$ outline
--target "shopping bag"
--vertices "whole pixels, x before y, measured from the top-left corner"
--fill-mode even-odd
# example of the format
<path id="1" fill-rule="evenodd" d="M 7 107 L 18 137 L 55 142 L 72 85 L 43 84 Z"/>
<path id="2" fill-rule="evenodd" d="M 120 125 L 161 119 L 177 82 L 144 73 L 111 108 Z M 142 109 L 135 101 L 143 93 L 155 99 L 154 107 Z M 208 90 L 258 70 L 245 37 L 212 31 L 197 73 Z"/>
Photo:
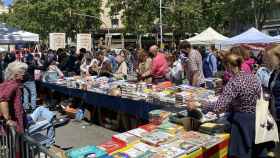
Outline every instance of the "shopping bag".
<path id="1" fill-rule="evenodd" d="M 255 137 L 255 144 L 259 144 L 267 142 L 279 142 L 279 138 L 277 125 L 276 122 L 271 114 L 269 110 L 269 102 L 265 100 L 264 99 L 263 95 L 263 91 L 261 91 L 261 95 L 260 99 L 257 100 L 256 109 L 256 117 L 255 128 L 256 132 Z"/>

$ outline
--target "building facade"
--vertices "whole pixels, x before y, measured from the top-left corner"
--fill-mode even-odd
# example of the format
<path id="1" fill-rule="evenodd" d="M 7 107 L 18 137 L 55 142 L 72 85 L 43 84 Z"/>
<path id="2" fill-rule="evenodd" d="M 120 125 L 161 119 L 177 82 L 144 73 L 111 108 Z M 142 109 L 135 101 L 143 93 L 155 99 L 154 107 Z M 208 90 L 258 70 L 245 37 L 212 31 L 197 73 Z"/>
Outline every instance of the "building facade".
<path id="1" fill-rule="evenodd" d="M 269 35 L 273 36 L 280 35 L 280 2 L 279 2 L 274 5 L 273 6 L 270 12 L 268 19 L 266 21 L 265 25 L 263 27 L 263 32 L 264 32 Z"/>
<path id="2" fill-rule="evenodd" d="M 7 13 L 9 12 L 9 9 L 5 7 L 3 3 L 0 3 L 0 14 Z"/>
<path id="3" fill-rule="evenodd" d="M 117 13 L 114 15 L 110 15 L 110 11 L 111 11 L 110 7 L 107 7 L 108 0 L 102 0 L 102 4 L 101 9 L 102 10 L 100 18 L 101 18 L 102 23 L 101 28 L 102 30 L 106 30 L 109 29 L 113 31 L 116 30 L 124 29 L 124 26 L 121 19 L 122 15 L 122 11 L 118 13 Z"/>

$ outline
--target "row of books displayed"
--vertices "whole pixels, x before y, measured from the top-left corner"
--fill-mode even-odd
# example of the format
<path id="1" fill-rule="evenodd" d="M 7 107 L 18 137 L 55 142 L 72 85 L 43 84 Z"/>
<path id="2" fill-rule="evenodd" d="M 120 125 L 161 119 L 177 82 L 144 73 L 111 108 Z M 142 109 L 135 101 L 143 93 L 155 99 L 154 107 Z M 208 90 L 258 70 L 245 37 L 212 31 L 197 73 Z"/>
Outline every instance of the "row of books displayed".
<path id="1" fill-rule="evenodd" d="M 75 88 L 98 93 L 110 95 L 111 90 L 118 88 L 121 94 L 115 95 L 123 98 L 127 98 L 133 100 L 143 100 L 152 103 L 169 107 L 179 107 L 184 106 L 190 102 L 197 102 L 198 106 L 202 102 L 211 102 L 217 100 L 216 89 L 222 89 L 222 83 L 221 79 L 214 78 L 210 78 L 206 79 L 206 88 L 202 88 L 194 87 L 184 84 L 176 86 L 170 82 L 164 82 L 158 85 L 154 85 L 143 82 L 131 83 L 125 80 L 114 80 L 110 78 L 104 77 L 89 76 L 82 78 L 79 76 L 57 80 L 55 83 L 61 86 L 65 86 L 69 88 Z"/>
<path id="2" fill-rule="evenodd" d="M 124 133 L 117 134 L 112 136 L 112 139 L 98 146 L 88 146 L 81 148 L 76 149 L 72 149 L 66 152 L 66 156 L 69 158 L 90 158 L 94 157 L 99 158 L 223 158 L 227 156 L 227 152 L 229 139 L 229 134 L 210 135 L 199 132 L 193 131 L 186 131 L 183 126 L 177 125 L 169 122 L 165 122 L 160 125 L 150 124 L 145 125 L 135 129 L 128 131 Z"/>

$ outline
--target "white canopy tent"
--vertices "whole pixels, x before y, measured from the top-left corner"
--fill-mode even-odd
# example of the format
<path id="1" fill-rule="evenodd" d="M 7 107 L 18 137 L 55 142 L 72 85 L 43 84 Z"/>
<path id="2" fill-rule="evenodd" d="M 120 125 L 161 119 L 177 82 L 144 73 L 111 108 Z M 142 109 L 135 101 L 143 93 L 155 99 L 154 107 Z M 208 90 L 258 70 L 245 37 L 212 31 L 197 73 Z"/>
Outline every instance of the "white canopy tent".
<path id="1" fill-rule="evenodd" d="M 280 43 L 280 35 L 275 36 L 273 37 L 276 41 L 277 39 L 277 43 Z"/>
<path id="2" fill-rule="evenodd" d="M 14 44 L 18 43 L 35 42 L 39 42 L 39 35 L 37 34 L 32 33 L 16 29 L 16 28 L 9 27 L 4 23 L 0 23 L 0 44 Z"/>
<path id="3" fill-rule="evenodd" d="M 228 39 L 228 37 L 226 37 L 216 31 L 211 27 L 208 28 L 199 34 L 191 38 L 187 39 L 187 41 L 188 41 L 192 44 L 196 45 L 200 44 L 201 45 L 205 45 L 218 44 L 222 42 L 223 41 Z"/>
<path id="4" fill-rule="evenodd" d="M 228 45 L 245 44 L 255 44 L 270 43 L 277 42 L 278 40 L 272 37 L 261 32 L 255 28 L 252 28 L 239 35 L 233 37 L 222 42 L 222 44 Z"/>

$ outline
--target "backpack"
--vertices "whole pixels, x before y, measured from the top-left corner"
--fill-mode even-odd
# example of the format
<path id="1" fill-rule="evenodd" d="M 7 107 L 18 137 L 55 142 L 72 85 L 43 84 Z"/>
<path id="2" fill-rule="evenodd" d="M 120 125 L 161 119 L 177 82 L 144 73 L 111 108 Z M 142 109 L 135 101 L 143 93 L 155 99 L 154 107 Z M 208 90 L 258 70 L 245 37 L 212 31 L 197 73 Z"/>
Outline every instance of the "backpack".
<path id="1" fill-rule="evenodd" d="M 211 57 L 214 55 L 210 53 L 210 55 L 209 53 L 205 59 L 204 57 L 203 64 L 203 71 L 204 75 L 206 78 L 213 77 L 213 73 L 212 70 L 213 64 L 211 58 Z"/>

